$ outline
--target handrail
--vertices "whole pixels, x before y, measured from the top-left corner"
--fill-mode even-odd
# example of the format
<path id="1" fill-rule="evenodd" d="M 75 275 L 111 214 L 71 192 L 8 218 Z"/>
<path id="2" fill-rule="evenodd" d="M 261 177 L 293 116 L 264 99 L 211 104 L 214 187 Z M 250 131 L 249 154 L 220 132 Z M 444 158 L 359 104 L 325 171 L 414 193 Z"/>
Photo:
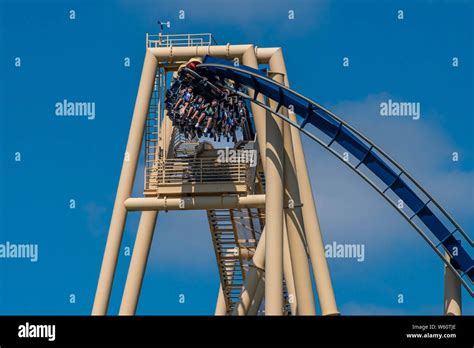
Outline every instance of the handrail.
<path id="1" fill-rule="evenodd" d="M 147 171 L 147 188 L 153 185 L 161 185 L 179 183 L 199 183 L 222 182 L 226 182 L 245 183 L 248 187 L 248 175 L 249 165 L 246 163 L 233 163 L 219 162 L 214 158 L 201 158 L 191 159 L 171 158 L 173 159 L 160 160 L 156 161 L 155 166 Z"/>
<path id="2" fill-rule="evenodd" d="M 213 38 L 211 33 L 184 34 L 168 34 L 164 35 L 160 33 L 161 34 L 150 34 L 146 33 L 146 48 L 169 47 L 174 47 L 179 46 L 179 47 L 202 46 L 209 46 L 213 44 Z"/>

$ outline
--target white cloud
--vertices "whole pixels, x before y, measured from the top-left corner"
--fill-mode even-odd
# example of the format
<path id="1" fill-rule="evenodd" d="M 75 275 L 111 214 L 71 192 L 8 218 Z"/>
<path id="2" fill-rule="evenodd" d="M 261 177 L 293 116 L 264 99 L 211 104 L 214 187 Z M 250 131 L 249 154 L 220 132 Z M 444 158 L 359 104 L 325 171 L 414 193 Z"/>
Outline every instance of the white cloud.
<path id="1" fill-rule="evenodd" d="M 343 102 L 328 108 L 333 111 L 367 136 L 393 157 L 427 189 L 453 216 L 461 221 L 469 222 L 472 214 L 471 209 L 474 202 L 472 185 L 474 173 L 470 171 L 463 171 L 454 163 L 450 161 L 451 148 L 456 148 L 456 144 L 438 127 L 429 121 L 429 115 L 423 115 L 426 120 L 420 120 L 383 118 L 378 114 L 380 102 L 390 97 L 385 93 L 367 97 L 364 101 Z M 389 240 L 394 236 L 389 235 L 399 230 L 411 228 L 383 199 L 362 180 L 344 165 L 328 155 L 327 151 L 312 143 L 305 141 L 305 148 L 321 219 L 327 235 L 345 239 L 351 230 L 356 230 L 358 234 L 349 238 L 360 238 L 367 237 L 379 239 L 380 235 Z"/>
<path id="2" fill-rule="evenodd" d="M 376 95 L 371 95 L 361 102 L 347 102 L 338 104 L 330 108 L 369 137 L 396 160 L 410 173 L 414 176 L 427 191 L 432 193 L 437 200 L 456 216 L 464 218 L 472 215 L 472 207 L 474 203 L 474 190 L 471 184 L 474 180 L 474 172 L 462 170 L 459 164 L 452 161 L 452 152 L 457 151 L 464 155 L 467 151 L 456 144 L 456 139 L 451 139 L 441 126 L 431 119 L 431 114 L 422 112 L 421 120 L 413 120 L 409 118 L 383 117 L 379 115 L 379 103 L 390 98 L 396 100 L 398 99 L 385 93 Z"/>
<path id="3" fill-rule="evenodd" d="M 89 202 L 82 208 L 86 213 L 87 225 L 89 230 L 95 238 L 96 237 L 101 236 L 107 233 L 108 229 L 107 222 L 108 222 L 108 218 L 107 214 L 108 210 L 105 206 L 101 206 L 94 202 Z"/>

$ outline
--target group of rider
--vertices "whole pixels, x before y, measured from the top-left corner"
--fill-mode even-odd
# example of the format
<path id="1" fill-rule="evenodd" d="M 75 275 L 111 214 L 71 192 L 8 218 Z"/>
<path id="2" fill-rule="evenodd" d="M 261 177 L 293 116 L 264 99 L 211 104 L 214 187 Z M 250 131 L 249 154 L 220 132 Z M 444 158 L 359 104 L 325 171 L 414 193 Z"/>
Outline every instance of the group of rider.
<path id="1" fill-rule="evenodd" d="M 190 73 L 189 69 L 183 69 L 178 73 L 178 77 L 174 78 L 166 96 L 166 105 L 168 113 L 176 127 L 190 140 L 202 137 L 204 135 L 212 138 L 216 141 L 220 141 L 222 136 L 226 137 L 227 141 L 237 142 L 236 130 L 246 126 L 249 114 L 243 99 L 236 93 L 231 91 L 237 87 L 230 81 L 214 81 L 212 88 L 203 88 L 203 81 L 197 79 Z M 210 89 L 213 93 L 208 93 Z"/>

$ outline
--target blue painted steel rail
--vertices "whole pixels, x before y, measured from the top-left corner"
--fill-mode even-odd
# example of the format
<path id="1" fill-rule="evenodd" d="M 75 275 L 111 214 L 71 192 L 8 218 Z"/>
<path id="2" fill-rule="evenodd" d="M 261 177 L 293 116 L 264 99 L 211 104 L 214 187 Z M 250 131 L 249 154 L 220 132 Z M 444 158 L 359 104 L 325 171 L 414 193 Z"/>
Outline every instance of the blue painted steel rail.
<path id="1" fill-rule="evenodd" d="M 474 263 L 465 246 L 472 248 L 474 244 L 472 239 L 433 197 L 403 168 L 373 142 L 350 125 L 323 107 L 289 88 L 269 78 L 261 71 L 243 65 L 237 66 L 232 62 L 208 56 L 197 68 L 197 73 L 210 77 L 217 75 L 221 79 L 225 78 L 230 79 L 253 90 L 253 96 L 235 91 L 245 98 L 271 112 L 298 129 L 325 148 L 351 168 L 389 202 L 415 229 L 449 268 L 455 273 L 471 296 L 474 296 L 473 284 L 474 276 Z M 278 106 L 274 109 L 256 99 L 259 94 L 278 102 Z M 293 120 L 280 112 L 282 106 L 293 111 L 296 116 Z M 449 263 L 445 258 L 445 251 L 452 258 Z M 355 157 L 355 162 L 350 160 L 350 156 Z"/>

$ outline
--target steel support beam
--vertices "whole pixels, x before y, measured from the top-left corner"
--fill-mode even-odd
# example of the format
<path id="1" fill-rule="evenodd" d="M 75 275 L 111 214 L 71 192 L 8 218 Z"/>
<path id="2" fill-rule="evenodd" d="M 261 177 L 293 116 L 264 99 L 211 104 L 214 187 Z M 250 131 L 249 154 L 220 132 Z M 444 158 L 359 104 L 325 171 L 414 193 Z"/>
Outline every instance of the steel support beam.
<path id="1" fill-rule="evenodd" d="M 288 239 L 288 235 L 287 226 L 284 217 L 283 219 L 284 234 L 283 239 L 283 270 L 286 287 L 288 296 L 288 300 L 290 305 L 291 311 L 293 315 L 297 313 L 297 308 L 298 300 L 297 293 L 295 288 L 294 267 L 290 253 L 290 247 Z"/>
<path id="2" fill-rule="evenodd" d="M 266 199 L 265 212 L 266 230 L 265 271 L 265 315 L 283 315 L 283 221 L 284 215 L 283 210 L 284 188 L 283 190 L 284 172 L 283 121 L 279 118 L 270 114 L 266 121 L 266 150 L 265 154 L 266 158 L 265 170 L 266 182 Z"/>
<path id="3" fill-rule="evenodd" d="M 311 277 L 304 237 L 304 222 L 300 204 L 299 185 L 296 174 L 296 169 L 291 130 L 291 126 L 287 123 L 284 123 L 284 172 L 285 194 L 285 206 L 293 207 L 285 210 L 286 229 L 288 236 L 289 253 L 293 270 L 294 284 L 294 296 L 296 300 L 292 305 L 292 313 L 295 315 L 316 315 Z M 270 70 L 274 74 L 273 79 L 279 83 L 284 85 L 284 75 L 281 71 Z M 269 63 L 272 69 L 275 68 L 282 69 L 282 62 L 271 58 Z M 270 103 L 272 108 L 276 109 L 276 102 L 272 101 Z M 288 113 L 284 109 L 283 113 Z"/>
<path id="4" fill-rule="evenodd" d="M 141 215 L 137 234 L 134 246 L 126 282 L 119 313 L 121 315 L 135 315 L 145 272 L 152 241 L 158 213 L 157 211 L 144 211 Z"/>
<path id="5" fill-rule="evenodd" d="M 143 137 L 145 125 L 150 103 L 151 96 L 154 86 L 157 64 L 157 58 L 147 51 L 144 61 L 140 83 L 137 96 L 132 120 L 125 154 L 118 186 L 109 230 L 96 292 L 92 313 L 94 315 L 105 315 L 107 311 L 121 243 L 127 215 L 127 211 L 124 205 L 124 201 L 129 198 L 132 192 Z"/>
<path id="6" fill-rule="evenodd" d="M 227 313 L 227 308 L 225 298 L 222 287 L 222 283 L 219 288 L 218 296 L 216 305 L 215 314 L 217 316 L 225 316 Z"/>
<path id="7" fill-rule="evenodd" d="M 451 316 L 460 316 L 462 313 L 462 304 L 461 287 L 461 283 L 451 269 L 449 269 L 444 263 L 444 315 Z M 445 259 L 450 263 L 450 257 L 446 252 Z"/>
<path id="8" fill-rule="evenodd" d="M 293 146 L 297 179 L 299 186 L 304 224 L 305 238 L 308 247 L 311 263 L 316 284 L 320 306 L 323 315 L 338 315 L 339 313 L 337 308 L 328 266 L 325 254 L 324 246 L 312 190 L 299 130 L 290 126 Z M 271 71 L 277 71 L 284 74 L 284 84 L 289 87 L 289 82 L 285 64 L 281 49 L 274 50 L 262 50 L 261 54 L 267 56 L 271 53 L 269 57 L 269 66 Z M 289 109 L 289 119 L 296 123 L 296 116 Z"/>
<path id="9" fill-rule="evenodd" d="M 252 113 L 257 136 L 257 142 L 259 147 L 259 151 L 263 168 L 266 175 L 266 155 L 265 157 L 266 149 L 266 124 L 267 114 L 266 110 L 259 106 L 252 103 L 251 106 Z M 246 49 L 242 56 L 242 63 L 247 66 L 258 69 L 258 62 L 257 58 L 255 54 L 255 49 L 253 45 Z M 257 96 L 257 100 L 264 104 L 264 99 L 263 95 Z M 254 91 L 250 89 L 249 93 L 251 96 Z"/>
<path id="10" fill-rule="evenodd" d="M 247 315 L 257 315 L 262 302 L 264 297 L 265 287 L 265 279 L 264 274 L 259 280 L 257 286 L 254 296 L 251 302 L 250 307 L 247 313 Z"/>
<path id="11" fill-rule="evenodd" d="M 236 196 L 238 195 L 226 196 L 200 196 L 176 198 L 128 198 L 124 204 L 127 210 L 131 211 L 184 210 L 196 210 L 219 209 L 259 208 L 263 208 L 265 205 L 265 195 L 259 194 L 260 195 Z"/>

